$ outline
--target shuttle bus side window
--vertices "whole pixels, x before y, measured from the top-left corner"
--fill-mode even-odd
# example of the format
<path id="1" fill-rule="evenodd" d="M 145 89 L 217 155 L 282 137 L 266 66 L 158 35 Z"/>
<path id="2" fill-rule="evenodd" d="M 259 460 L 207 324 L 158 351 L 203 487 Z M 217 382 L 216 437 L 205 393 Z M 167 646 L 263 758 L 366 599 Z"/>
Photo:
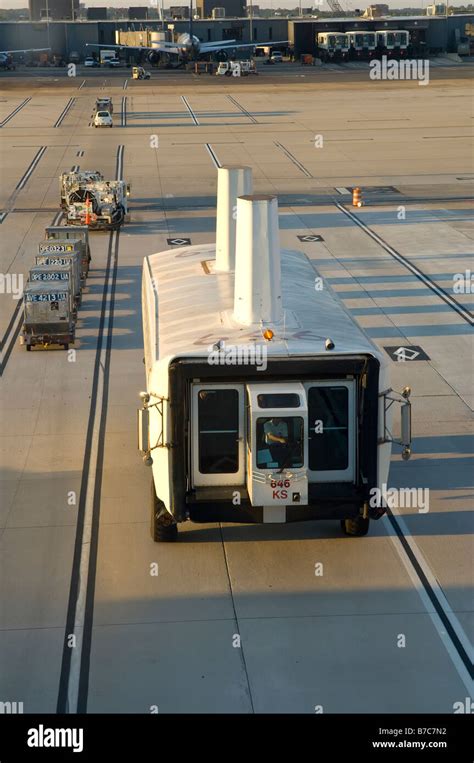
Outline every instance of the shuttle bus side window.
<path id="1" fill-rule="evenodd" d="M 238 448 L 239 444 L 239 396 L 236 389 L 210 389 L 199 391 L 198 400 L 199 471 L 204 474 L 236 473 L 239 468 Z"/>
<path id="2" fill-rule="evenodd" d="M 316 471 L 346 470 L 349 464 L 349 400 L 348 389 L 344 386 L 335 386 L 327 387 L 319 386 L 308 388 L 309 447 L 309 470 Z"/>

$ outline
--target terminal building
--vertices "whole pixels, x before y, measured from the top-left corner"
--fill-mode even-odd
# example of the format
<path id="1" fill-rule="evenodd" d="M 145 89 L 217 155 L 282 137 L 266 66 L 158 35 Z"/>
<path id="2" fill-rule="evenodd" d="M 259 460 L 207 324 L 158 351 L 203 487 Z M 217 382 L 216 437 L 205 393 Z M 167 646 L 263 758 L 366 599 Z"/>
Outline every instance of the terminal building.
<path id="1" fill-rule="evenodd" d="M 305 53 L 315 55 L 317 51 L 316 39 L 319 32 L 330 31 L 340 31 L 409 30 L 412 53 L 430 55 L 442 52 L 456 52 L 459 38 L 467 38 L 474 43 L 474 13 L 445 16 L 434 15 L 369 18 L 353 17 L 314 19 L 302 19 L 275 17 L 266 18 L 230 17 L 215 19 L 202 18 L 193 22 L 193 33 L 203 42 L 233 39 L 242 42 L 289 41 L 275 46 L 281 49 L 291 46 L 296 58 Z M 105 20 L 33 22 L 0 22 L 0 49 L 51 47 L 51 55 L 67 59 L 72 52 L 82 58 L 91 53 L 85 44 L 116 44 L 116 31 L 134 31 L 138 28 L 152 32 L 162 31 L 163 26 L 161 21 L 143 19 L 131 21 L 124 20 L 110 21 Z M 171 32 L 177 35 L 189 31 L 189 20 L 170 20 Z M 47 0 L 30 0 L 42 7 Z M 48 0 L 49 9 L 54 1 L 63 4 L 63 0 Z M 65 0 L 71 17 L 71 0 Z M 213 7 L 222 7 L 218 1 Z M 240 7 L 241 0 L 234 0 Z M 165 20 L 165 29 L 169 26 Z"/>

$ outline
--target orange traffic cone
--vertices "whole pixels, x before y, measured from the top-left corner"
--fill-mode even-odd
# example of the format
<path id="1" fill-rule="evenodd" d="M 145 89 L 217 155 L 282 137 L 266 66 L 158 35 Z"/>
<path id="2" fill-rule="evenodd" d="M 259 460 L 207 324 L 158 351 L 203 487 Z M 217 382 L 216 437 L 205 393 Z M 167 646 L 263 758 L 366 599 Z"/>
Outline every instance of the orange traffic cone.
<path id="1" fill-rule="evenodd" d="M 357 187 L 356 186 L 353 190 L 352 205 L 356 207 L 362 207 L 363 204 L 361 196 L 361 188 Z"/>
<path id="2" fill-rule="evenodd" d="M 90 199 L 88 196 L 86 199 L 86 205 L 85 224 L 87 226 L 89 226 L 91 217 L 90 214 L 90 205 L 91 207 Z"/>

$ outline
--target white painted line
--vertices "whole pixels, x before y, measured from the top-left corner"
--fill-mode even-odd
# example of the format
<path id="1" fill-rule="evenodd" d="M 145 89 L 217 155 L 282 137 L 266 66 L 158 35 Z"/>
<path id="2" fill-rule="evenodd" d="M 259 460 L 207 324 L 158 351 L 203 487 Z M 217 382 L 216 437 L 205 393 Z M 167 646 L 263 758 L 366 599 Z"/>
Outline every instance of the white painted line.
<path id="1" fill-rule="evenodd" d="M 86 80 L 84 79 L 78 89 L 80 89 L 78 90 L 82 89 L 86 82 Z"/>
<path id="2" fill-rule="evenodd" d="M 436 630 L 452 661 L 470 697 L 473 689 L 471 678 L 440 617 L 436 611 L 425 587 L 419 577 L 389 518 L 384 519 L 383 525 L 393 544 L 422 602 L 434 625 Z M 408 527 L 398 511 L 392 508 L 391 512 L 395 517 L 403 536 L 425 577 L 434 595 L 466 653 L 472 657 L 472 648 L 462 627 L 452 610 L 437 580 L 433 574 L 421 551 L 411 535 Z"/>
<path id="3" fill-rule="evenodd" d="M 19 326 L 22 322 L 24 318 L 24 311 L 20 305 L 18 313 L 11 325 L 10 330 L 4 340 L 0 347 L 0 377 L 4 371 L 4 360 L 5 356 L 4 351 L 7 350 L 7 358 L 10 353 L 12 349 L 10 346 L 20 327 Z"/>
<path id="4" fill-rule="evenodd" d="M 217 156 L 210 143 L 205 143 L 205 147 L 208 152 L 211 159 L 215 167 L 218 168 L 222 165 L 221 164 Z"/>
<path id="5" fill-rule="evenodd" d="M 200 124 L 188 101 L 186 97 L 181 95 L 181 99 L 185 105 L 193 121 L 196 126 L 199 126 Z"/>
<path id="6" fill-rule="evenodd" d="M 60 127 L 67 114 L 74 104 L 76 99 L 75 98 L 71 98 L 68 102 L 66 106 L 61 113 L 56 122 L 53 126 L 54 128 Z"/>
<path id="7" fill-rule="evenodd" d="M 127 89 L 129 80 L 127 78 L 124 82 L 123 88 L 124 90 Z"/>
<path id="8" fill-rule="evenodd" d="M 23 176 L 20 180 L 15 189 L 16 192 L 22 190 L 25 186 L 28 180 L 31 176 L 36 167 L 44 154 L 47 148 L 46 146 L 42 146 L 37 153 L 31 163 L 27 170 Z"/>
<path id="9" fill-rule="evenodd" d="M 126 126 L 127 118 L 127 97 L 123 95 L 121 103 L 121 126 L 124 127 Z"/>
<path id="10" fill-rule="evenodd" d="M 116 180 L 122 180 L 123 178 L 124 151 L 124 145 L 120 145 L 118 148 L 116 167 Z"/>
<path id="11" fill-rule="evenodd" d="M 9 114 L 1 123 L 0 121 L 0 128 L 2 128 L 22 109 L 31 101 L 31 97 L 28 97 L 14 109 L 14 111 Z"/>
<path id="12" fill-rule="evenodd" d="M 346 194 L 350 195 L 350 190 L 344 187 L 337 187 L 336 190 L 339 193 L 343 195 L 347 195 Z"/>
<path id="13" fill-rule="evenodd" d="M 474 325 L 474 318 L 470 311 L 458 302 L 447 292 L 438 286 L 434 281 L 415 266 L 406 258 L 394 249 L 381 238 L 378 234 L 373 231 L 355 215 L 338 202 L 335 202 L 336 207 L 348 217 L 384 249 L 388 253 L 395 259 L 414 274 L 432 291 L 446 303 L 450 305 L 458 314 L 472 326 Z"/>
<path id="14" fill-rule="evenodd" d="M 100 425 L 102 415 L 108 339 L 111 329 L 110 321 L 111 317 L 110 310 L 112 303 L 113 271 L 112 261 L 105 286 L 106 304 L 100 354 L 99 370 L 93 420 L 93 432 L 89 456 L 89 467 L 86 491 L 83 532 L 82 537 L 78 580 L 79 578 L 75 612 L 74 633 L 76 637 L 76 643 L 75 648 L 71 649 L 71 657 L 68 680 L 68 714 L 74 714 L 78 713 L 79 689 L 82 655 L 82 642 L 85 623 L 86 603 L 89 574 L 89 569 L 92 534 L 92 525 L 94 510 L 94 498 L 96 486 L 99 447 Z M 117 232 L 111 233 L 111 252 L 115 251 Z"/>

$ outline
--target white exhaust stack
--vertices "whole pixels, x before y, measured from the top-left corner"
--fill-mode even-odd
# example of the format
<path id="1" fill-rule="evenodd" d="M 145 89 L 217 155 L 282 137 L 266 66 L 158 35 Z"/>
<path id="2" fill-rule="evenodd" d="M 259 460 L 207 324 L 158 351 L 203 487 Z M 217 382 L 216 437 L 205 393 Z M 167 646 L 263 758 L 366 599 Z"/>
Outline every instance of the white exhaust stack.
<path id="1" fill-rule="evenodd" d="M 235 267 L 236 225 L 236 206 L 238 197 L 252 193 L 252 168 L 247 166 L 226 165 L 218 168 L 217 201 L 216 255 L 216 271 L 225 272 L 233 271 Z"/>
<path id="2" fill-rule="evenodd" d="M 234 319 L 240 323 L 246 325 L 265 323 L 279 323 L 283 317 L 281 290 L 281 276 L 277 197 L 268 195 L 246 195 L 237 199 L 237 222 L 234 309 Z"/>

